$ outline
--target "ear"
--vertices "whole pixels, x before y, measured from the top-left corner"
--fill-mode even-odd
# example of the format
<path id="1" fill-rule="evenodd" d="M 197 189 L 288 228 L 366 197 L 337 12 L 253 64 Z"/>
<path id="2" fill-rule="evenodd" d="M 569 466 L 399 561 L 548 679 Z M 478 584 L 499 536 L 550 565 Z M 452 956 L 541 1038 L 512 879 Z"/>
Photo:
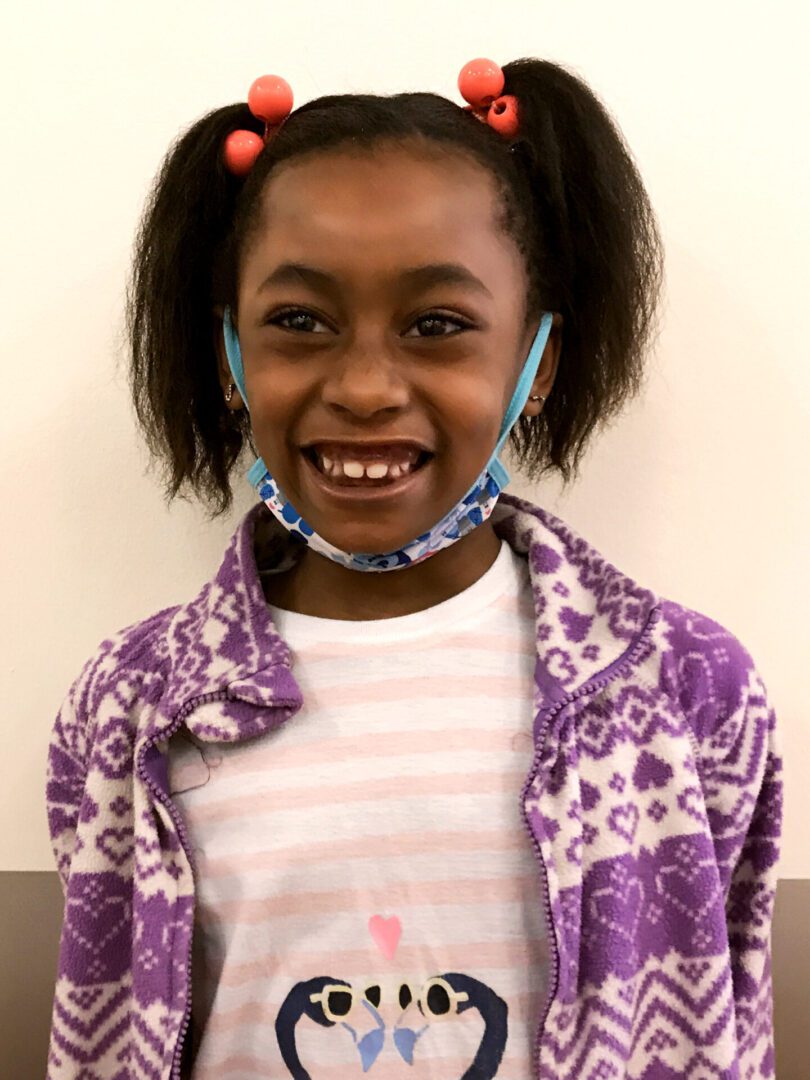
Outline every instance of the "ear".
<path id="1" fill-rule="evenodd" d="M 548 398 L 552 388 L 558 367 L 561 352 L 562 340 L 563 316 L 559 313 L 554 313 L 550 330 L 529 396 Z M 528 400 L 524 408 L 523 413 L 528 416 L 534 416 L 540 413 L 545 403 L 541 400 L 537 401 Z M 531 329 L 530 344 L 537 332 L 539 325 L 539 320 Z"/>
<path id="2" fill-rule="evenodd" d="M 224 398 L 233 380 L 226 353 L 223 333 L 224 305 L 218 304 L 212 308 L 212 329 L 215 351 L 217 358 L 218 376 Z M 243 401 L 239 389 L 235 387 L 230 402 L 226 404 L 228 408 L 235 411 L 243 407 Z"/>

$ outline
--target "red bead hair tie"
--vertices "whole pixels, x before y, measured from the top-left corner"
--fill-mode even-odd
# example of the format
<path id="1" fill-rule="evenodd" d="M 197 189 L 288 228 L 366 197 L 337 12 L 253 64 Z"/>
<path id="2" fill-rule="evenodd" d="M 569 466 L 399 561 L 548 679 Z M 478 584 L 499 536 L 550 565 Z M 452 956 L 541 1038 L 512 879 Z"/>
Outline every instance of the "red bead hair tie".
<path id="1" fill-rule="evenodd" d="M 462 68 L 458 78 L 458 87 L 462 97 L 470 104 L 464 108 L 482 121 L 487 123 L 500 134 L 507 138 L 515 137 L 519 126 L 518 103 L 515 95 L 501 95 L 506 80 L 503 71 L 494 61 L 484 58 L 479 58 L 471 61 Z"/>
<path id="2" fill-rule="evenodd" d="M 256 118 L 265 122 L 264 138 L 253 131 L 241 129 L 231 132 L 224 141 L 223 156 L 226 168 L 236 176 L 243 177 L 249 173 L 256 159 L 271 136 L 277 132 L 291 112 L 293 105 L 293 91 L 285 79 L 275 75 L 263 75 L 254 80 L 248 92 L 248 107 Z"/>

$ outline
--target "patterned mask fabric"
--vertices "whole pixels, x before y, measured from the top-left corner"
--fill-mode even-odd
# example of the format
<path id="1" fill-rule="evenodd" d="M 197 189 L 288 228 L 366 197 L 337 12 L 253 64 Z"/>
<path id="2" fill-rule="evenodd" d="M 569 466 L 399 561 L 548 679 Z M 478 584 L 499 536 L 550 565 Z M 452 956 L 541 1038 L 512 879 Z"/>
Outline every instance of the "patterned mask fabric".
<path id="1" fill-rule="evenodd" d="M 352 553 L 341 550 L 320 536 L 303 518 L 283 492 L 260 456 L 248 471 L 248 480 L 276 518 L 287 530 L 320 554 L 350 569 L 378 572 L 399 569 L 421 561 L 451 545 L 488 519 L 511 476 L 499 458 L 499 454 L 528 397 L 552 324 L 552 314 L 546 311 L 542 318 L 504 417 L 496 444 L 486 465 L 464 496 L 433 527 L 394 551 L 380 554 Z M 225 307 L 223 323 L 224 340 L 231 374 L 248 409 L 241 351 L 229 308 Z"/>

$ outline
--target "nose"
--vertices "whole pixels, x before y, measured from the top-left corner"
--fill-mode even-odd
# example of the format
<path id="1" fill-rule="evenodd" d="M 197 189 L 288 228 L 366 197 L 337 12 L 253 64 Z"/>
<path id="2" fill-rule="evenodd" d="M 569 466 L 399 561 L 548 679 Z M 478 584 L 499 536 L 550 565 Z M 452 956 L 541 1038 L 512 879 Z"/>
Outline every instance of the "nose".
<path id="1" fill-rule="evenodd" d="M 399 410 L 406 406 L 409 400 L 409 388 L 395 357 L 391 355 L 390 346 L 378 337 L 365 342 L 355 341 L 348 343 L 344 349 L 330 358 L 329 372 L 322 386 L 323 401 L 334 410 L 350 413 L 360 419 L 368 419 L 380 412 Z"/>

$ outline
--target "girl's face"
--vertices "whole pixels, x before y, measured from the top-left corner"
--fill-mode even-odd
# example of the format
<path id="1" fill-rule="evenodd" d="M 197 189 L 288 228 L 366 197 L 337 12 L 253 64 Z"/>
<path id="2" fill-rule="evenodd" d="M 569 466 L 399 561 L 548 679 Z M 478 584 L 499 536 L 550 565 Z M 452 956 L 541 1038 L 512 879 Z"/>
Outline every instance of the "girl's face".
<path id="1" fill-rule="evenodd" d="M 540 313 L 525 326 L 526 274 L 516 247 L 497 226 L 495 186 L 485 169 L 459 155 L 423 156 L 398 148 L 375 152 L 332 152 L 289 163 L 270 179 L 264 195 L 262 219 L 245 252 L 241 268 L 236 317 L 255 445 L 287 498 L 318 533 L 342 550 L 387 553 L 430 529 L 465 493 L 489 459 L 520 369 L 539 325 Z M 548 394 L 559 345 L 553 331 L 533 393 Z M 220 334 L 218 344 L 223 384 L 231 379 Z"/>

